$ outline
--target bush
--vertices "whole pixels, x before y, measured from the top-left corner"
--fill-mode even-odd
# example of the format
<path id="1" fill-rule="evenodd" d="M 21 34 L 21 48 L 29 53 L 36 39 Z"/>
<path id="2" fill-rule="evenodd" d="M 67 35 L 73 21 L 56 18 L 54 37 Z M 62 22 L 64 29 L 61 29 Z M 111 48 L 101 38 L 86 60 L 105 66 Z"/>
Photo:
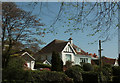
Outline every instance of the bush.
<path id="1" fill-rule="evenodd" d="M 10 80 L 8 81 L 15 80 L 20 80 L 24 79 L 24 75 L 25 71 L 20 69 L 11 69 L 13 70 L 4 69 L 3 72 L 2 76 L 3 74 L 3 78 L 1 79 L 6 80 Z"/>
<path id="2" fill-rule="evenodd" d="M 112 68 L 113 72 L 113 76 L 120 76 L 120 66 L 115 66 Z"/>
<path id="3" fill-rule="evenodd" d="M 35 67 L 35 69 L 42 68 L 51 68 L 51 65 L 44 64 L 42 63 L 36 62 Z"/>
<path id="4" fill-rule="evenodd" d="M 88 63 L 84 63 L 83 66 L 83 70 L 86 71 L 93 71 L 94 69 L 92 65 Z"/>
<path id="5" fill-rule="evenodd" d="M 10 62 L 9 60 L 8 65 L 6 69 L 3 69 L 3 75 L 2 73 L 3 77 L 2 79 L 5 80 L 10 80 L 8 81 L 15 80 L 20 80 L 24 78 L 24 72 L 23 68 L 24 60 L 22 58 L 18 57 L 10 59 Z"/>
<path id="6" fill-rule="evenodd" d="M 107 81 L 111 81 L 112 79 L 111 80 L 112 74 L 112 67 L 108 65 L 104 66 L 103 65 L 102 72 L 104 76 L 105 76 Z"/>
<path id="7" fill-rule="evenodd" d="M 98 83 L 99 81 L 98 77 L 98 73 L 92 72 L 84 72 L 82 73 L 83 83 Z"/>
<path id="8" fill-rule="evenodd" d="M 120 76 L 114 76 L 112 81 L 114 82 L 112 83 L 120 83 Z"/>
<path id="9" fill-rule="evenodd" d="M 8 79 L 4 79 L 2 83 L 54 83 L 52 82 L 59 83 L 73 83 L 73 80 L 63 73 L 62 72 L 50 71 L 36 71 L 38 70 L 34 71 L 28 70 L 29 71 L 24 71 L 24 74 L 22 74 L 22 79 L 14 79 L 10 80 Z M 19 74 L 18 73 L 18 77 L 21 78 Z"/>
<path id="10" fill-rule="evenodd" d="M 92 66 L 94 67 L 94 72 L 100 72 L 100 67 L 97 65 Z"/>
<path id="11" fill-rule="evenodd" d="M 65 67 L 68 68 L 72 67 L 72 63 L 74 62 L 68 60 L 67 62 L 66 60 Z"/>
<path id="12" fill-rule="evenodd" d="M 49 83 L 47 82 L 52 83 L 54 82 L 59 83 L 69 83 L 67 82 L 72 83 L 73 83 L 73 80 L 67 77 L 64 73 L 53 71 L 32 71 L 31 73 L 34 79 L 33 82 L 34 83 L 34 82 L 39 83 L 37 82 L 42 83 Z"/>
<path id="13" fill-rule="evenodd" d="M 84 70 L 80 69 L 82 68 L 78 66 L 74 66 L 65 71 L 65 73 L 68 77 L 73 78 L 74 82 L 77 83 L 82 82 L 82 76 L 81 72 Z"/>

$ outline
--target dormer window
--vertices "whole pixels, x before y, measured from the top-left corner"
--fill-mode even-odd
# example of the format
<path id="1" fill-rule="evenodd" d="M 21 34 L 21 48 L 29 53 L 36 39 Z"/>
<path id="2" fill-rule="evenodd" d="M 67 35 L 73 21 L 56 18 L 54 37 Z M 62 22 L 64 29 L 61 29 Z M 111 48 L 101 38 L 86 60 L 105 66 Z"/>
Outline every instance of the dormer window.
<path id="1" fill-rule="evenodd" d="M 77 52 L 81 52 L 81 49 L 77 48 L 76 47 Z"/>

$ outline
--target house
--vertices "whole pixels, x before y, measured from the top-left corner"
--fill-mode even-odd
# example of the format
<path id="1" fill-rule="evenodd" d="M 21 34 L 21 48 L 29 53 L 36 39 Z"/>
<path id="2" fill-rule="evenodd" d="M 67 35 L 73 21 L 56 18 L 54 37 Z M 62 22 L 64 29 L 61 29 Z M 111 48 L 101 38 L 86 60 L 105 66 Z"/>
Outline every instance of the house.
<path id="1" fill-rule="evenodd" d="M 112 66 L 120 66 L 118 64 L 118 60 L 116 59 L 110 58 L 103 56 L 102 59 L 102 63 L 103 65 L 108 64 L 110 64 Z M 99 59 L 97 60 L 92 60 L 91 63 L 93 65 L 99 65 Z"/>
<path id="2" fill-rule="evenodd" d="M 35 60 L 36 59 L 32 57 L 28 52 L 24 52 L 21 56 L 21 58 L 22 58 L 26 61 L 25 66 L 30 69 L 33 70 L 34 70 Z"/>
<path id="3" fill-rule="evenodd" d="M 38 62 L 40 62 L 40 63 L 48 65 L 51 65 L 49 61 L 47 60 L 42 60 Z"/>
<path id="4" fill-rule="evenodd" d="M 118 60 L 116 59 L 106 57 L 102 57 L 102 60 L 103 64 L 107 64 L 105 63 L 110 64 L 113 66 L 118 66 Z"/>
<path id="5" fill-rule="evenodd" d="M 56 39 L 54 40 L 44 47 L 37 53 L 36 53 L 35 57 L 37 61 L 46 60 L 51 63 L 52 56 L 52 52 L 54 51 L 58 52 L 63 62 L 63 64 L 64 66 L 67 60 L 68 62 L 68 60 L 73 62 L 74 66 L 76 64 L 80 65 L 82 63 L 91 63 L 92 58 L 93 59 L 97 59 L 98 58 L 96 54 L 89 54 L 89 53 L 84 51 L 80 48 L 78 46 L 74 45 L 72 37 L 71 39 L 70 37 L 68 41 L 58 40 Z"/>

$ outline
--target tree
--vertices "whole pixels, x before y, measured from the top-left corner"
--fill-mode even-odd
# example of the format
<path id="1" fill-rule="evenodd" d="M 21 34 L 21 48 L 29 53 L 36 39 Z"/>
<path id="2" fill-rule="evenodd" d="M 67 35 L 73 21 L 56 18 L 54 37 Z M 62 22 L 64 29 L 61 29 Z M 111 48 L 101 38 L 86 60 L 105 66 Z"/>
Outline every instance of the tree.
<path id="1" fill-rule="evenodd" d="M 59 53 L 55 52 L 52 53 L 52 57 L 51 61 L 52 65 L 51 70 L 54 71 L 63 71 L 63 62 L 60 57 Z"/>
<path id="2" fill-rule="evenodd" d="M 44 44 L 44 42 L 40 41 L 42 40 L 36 38 L 35 36 L 41 36 L 45 35 L 44 28 L 41 27 L 45 24 L 40 23 L 40 19 L 38 18 L 34 15 L 32 15 L 32 11 L 30 12 L 25 11 L 19 8 L 15 3 L 11 2 L 4 2 L 6 3 L 2 3 L 2 33 L 3 31 L 2 36 L 2 52 L 5 47 L 5 41 L 9 42 L 8 43 L 8 47 L 6 51 L 3 55 L 3 67 L 7 67 L 6 66 L 9 60 L 10 54 L 11 49 L 15 43 L 19 41 L 20 42 L 24 42 L 24 44 L 27 43 L 35 43 Z"/>
<path id="3" fill-rule="evenodd" d="M 118 12 L 117 12 L 120 7 L 119 4 L 119 2 L 73 2 L 69 3 L 65 2 L 60 2 L 62 3 L 54 3 L 59 5 L 57 14 L 56 15 L 53 19 L 53 21 L 49 26 L 53 28 L 52 30 L 55 31 L 55 28 L 57 28 L 56 24 L 59 22 L 59 24 L 62 24 L 58 27 L 64 27 L 65 31 L 65 33 L 70 33 L 71 36 L 74 30 L 75 31 L 79 31 L 79 30 L 83 32 L 84 30 L 88 29 L 92 32 L 89 32 L 87 36 L 93 36 L 98 35 L 98 39 L 101 38 L 105 39 L 102 41 L 106 41 L 109 40 L 113 37 L 116 32 L 116 29 L 118 29 L 118 21 L 117 23 L 118 17 Z M 51 14 L 51 12 L 55 13 L 54 12 L 50 10 L 51 5 L 48 3 L 38 3 L 34 2 L 37 4 L 33 6 L 38 6 L 41 8 L 37 11 L 41 13 L 40 14 L 44 12 L 43 7 L 44 6 L 46 6 L 48 10 Z M 32 5 L 34 3 L 28 3 Z M 47 11 L 46 14 L 48 13 Z M 96 40 L 95 42 L 97 42 Z"/>

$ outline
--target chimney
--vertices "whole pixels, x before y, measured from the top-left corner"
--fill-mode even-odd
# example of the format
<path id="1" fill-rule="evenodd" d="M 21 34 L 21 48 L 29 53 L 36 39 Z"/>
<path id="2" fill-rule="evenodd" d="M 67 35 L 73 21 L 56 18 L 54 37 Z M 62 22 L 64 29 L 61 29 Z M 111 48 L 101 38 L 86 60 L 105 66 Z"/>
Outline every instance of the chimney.
<path id="1" fill-rule="evenodd" d="M 73 39 L 71 38 L 69 38 L 69 41 L 72 46 L 73 44 Z"/>

